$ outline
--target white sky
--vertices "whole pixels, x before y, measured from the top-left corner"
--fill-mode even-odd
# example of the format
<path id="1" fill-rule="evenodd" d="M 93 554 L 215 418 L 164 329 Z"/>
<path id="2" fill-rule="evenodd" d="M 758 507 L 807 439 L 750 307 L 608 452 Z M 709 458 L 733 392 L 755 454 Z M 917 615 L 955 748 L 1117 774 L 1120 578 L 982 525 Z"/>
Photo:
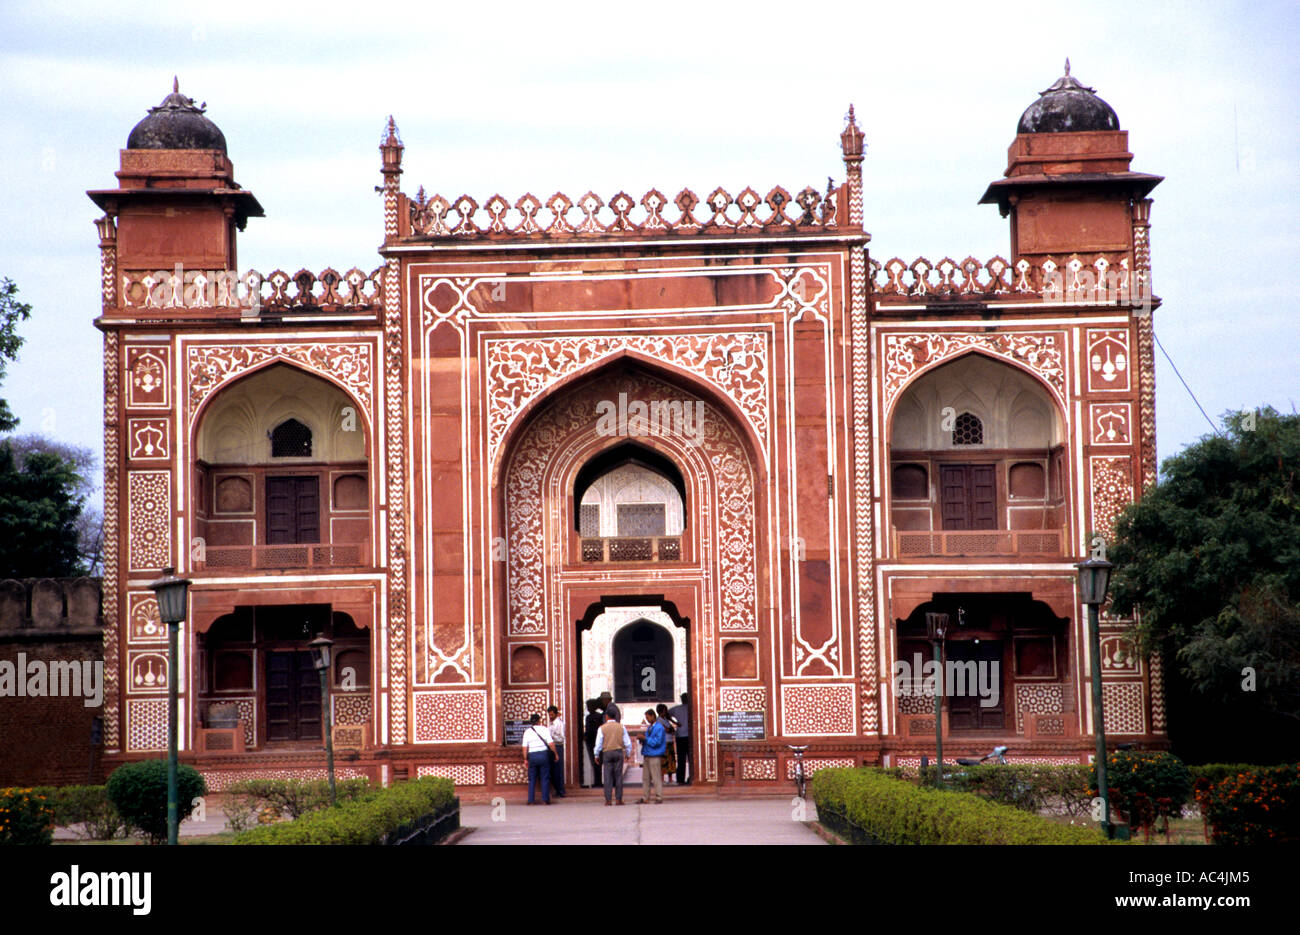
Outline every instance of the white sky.
<path id="1" fill-rule="evenodd" d="M 1167 177 L 1153 192 L 1152 247 L 1157 334 L 1210 414 L 1268 404 L 1290 413 L 1300 401 L 1298 319 L 1300 102 L 1300 3 L 1267 3 L 812 3 L 509 4 L 348 5 L 230 2 L 186 12 L 179 3 L 6 3 L 0 13 L 0 274 L 16 281 L 34 316 L 20 331 L 28 339 L 0 389 L 29 431 L 101 451 L 102 389 L 98 248 L 87 190 L 114 187 L 119 151 L 133 125 L 170 90 L 173 73 L 223 130 L 239 183 L 256 194 L 268 213 L 240 236 L 240 268 L 375 268 L 382 231 L 378 143 L 388 114 L 395 115 L 405 143 L 403 189 L 473 197 L 597 193 L 695 190 L 816 186 L 843 176 L 838 137 L 848 102 L 854 102 L 867 139 L 865 216 L 875 259 L 1009 255 L 1009 229 L 994 207 L 975 204 L 989 182 L 1001 176 L 1019 115 L 1072 61 L 1072 73 L 1115 107 L 1136 157 L 1131 168 Z M 1162 460 L 1210 429 L 1158 351 L 1158 440 Z"/>

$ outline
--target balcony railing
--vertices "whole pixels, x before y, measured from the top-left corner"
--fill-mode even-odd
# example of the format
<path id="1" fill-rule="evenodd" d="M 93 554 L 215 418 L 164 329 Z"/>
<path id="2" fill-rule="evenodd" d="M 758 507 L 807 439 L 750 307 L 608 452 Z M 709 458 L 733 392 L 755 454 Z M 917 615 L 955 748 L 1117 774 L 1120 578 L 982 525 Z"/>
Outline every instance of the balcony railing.
<path id="1" fill-rule="evenodd" d="M 616 562 L 675 562 L 681 560 L 681 538 L 676 536 L 666 537 L 624 537 L 586 538 L 581 541 L 583 563 Z"/>
<path id="2" fill-rule="evenodd" d="M 303 544 L 206 547 L 203 561 L 196 561 L 196 570 L 241 569 L 289 569 L 355 567 L 368 563 L 369 543 L 339 544 Z"/>
<path id="3" fill-rule="evenodd" d="M 979 530 L 975 531 L 895 531 L 895 555 L 900 558 L 917 557 L 987 557 L 991 556 L 1054 557 L 1062 555 L 1062 534 L 1060 530 L 1036 530 L 1022 531 L 1000 530 Z"/>

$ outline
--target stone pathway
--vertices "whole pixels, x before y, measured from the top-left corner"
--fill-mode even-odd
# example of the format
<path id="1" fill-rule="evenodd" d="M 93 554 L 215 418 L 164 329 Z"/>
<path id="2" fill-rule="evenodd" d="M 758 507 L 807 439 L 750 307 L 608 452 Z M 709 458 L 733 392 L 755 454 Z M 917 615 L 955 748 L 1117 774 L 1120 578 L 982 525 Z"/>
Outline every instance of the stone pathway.
<path id="1" fill-rule="evenodd" d="M 675 796 L 669 791 L 663 804 L 635 805 L 641 788 L 627 787 L 624 807 L 604 807 L 602 794 L 576 790 L 565 798 L 554 798 L 551 806 L 506 802 L 496 805 L 462 804 L 461 826 L 474 829 L 461 840 L 459 845 L 530 844 L 607 845 L 692 845 L 696 844 L 747 845 L 782 844 L 817 845 L 825 843 L 803 822 L 817 819 L 814 805 L 783 797 L 721 798 L 705 795 Z"/>

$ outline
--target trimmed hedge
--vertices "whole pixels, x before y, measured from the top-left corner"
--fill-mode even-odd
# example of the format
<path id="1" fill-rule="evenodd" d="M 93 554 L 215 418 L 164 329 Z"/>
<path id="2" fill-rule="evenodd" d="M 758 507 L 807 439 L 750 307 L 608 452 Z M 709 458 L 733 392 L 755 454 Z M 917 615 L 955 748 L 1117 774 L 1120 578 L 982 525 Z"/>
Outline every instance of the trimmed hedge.
<path id="1" fill-rule="evenodd" d="M 236 781 L 226 788 L 227 801 L 226 810 L 228 814 L 246 808 L 258 813 L 268 809 L 292 819 L 329 806 L 329 784 L 327 780 L 292 780 L 253 779 Z M 336 800 L 346 802 L 360 798 L 372 789 L 369 779 L 354 778 L 336 781 Z"/>
<path id="2" fill-rule="evenodd" d="M 1244 773 L 1252 772 L 1276 764 L 1246 764 L 1212 763 L 1213 764 L 1192 765 L 1188 766 L 1195 787 L 1200 788 L 1202 784 L 1198 780 L 1204 780 L 1210 784 L 1217 784 L 1228 778 Z"/>
<path id="3" fill-rule="evenodd" d="M 32 790 L 45 796 L 47 804 L 54 812 L 54 824 L 59 827 L 82 826 L 77 832 L 82 839 L 99 840 L 109 840 L 126 835 L 131 830 L 107 796 L 107 786 L 73 785 L 75 786 L 41 787 Z"/>
<path id="4" fill-rule="evenodd" d="M 830 768 L 816 771 L 811 787 L 821 822 L 856 843 L 901 844 L 1055 844 L 1074 845 L 1106 843 L 1099 829 L 1072 827 L 959 792 L 920 787 L 867 768 Z"/>
<path id="5" fill-rule="evenodd" d="M 973 793 L 987 800 L 1035 814 L 1049 808 L 1073 817 L 1090 815 L 1092 796 L 1090 789 L 1092 767 L 1087 765 L 1010 764 L 1002 765 L 951 766 L 945 762 L 945 775 L 953 777 L 944 781 L 948 789 Z M 923 784 L 933 785 L 935 771 L 933 767 L 926 769 Z"/>
<path id="6" fill-rule="evenodd" d="M 1212 843 L 1227 845 L 1270 844 L 1300 844 L 1300 763 L 1273 767 L 1246 767 L 1215 782 L 1204 777 L 1198 778 L 1196 794 Z"/>
<path id="7" fill-rule="evenodd" d="M 232 843 L 244 845 L 376 845 L 386 843 L 393 838 L 405 837 L 413 825 L 430 816 L 439 816 L 459 809 L 452 780 L 444 778 L 426 777 L 387 788 L 373 790 L 350 802 L 306 814 L 294 821 L 255 828 L 238 835 Z"/>

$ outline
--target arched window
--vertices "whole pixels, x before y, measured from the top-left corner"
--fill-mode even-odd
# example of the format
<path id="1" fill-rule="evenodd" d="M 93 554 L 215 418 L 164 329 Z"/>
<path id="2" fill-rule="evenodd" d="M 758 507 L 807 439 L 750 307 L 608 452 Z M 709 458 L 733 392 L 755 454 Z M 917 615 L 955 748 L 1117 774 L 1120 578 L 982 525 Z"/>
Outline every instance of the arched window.
<path id="1" fill-rule="evenodd" d="M 982 422 L 978 417 L 968 412 L 963 412 L 956 419 L 952 433 L 952 442 L 953 446 L 962 445 L 978 445 L 983 444 L 984 438 Z"/>
<path id="2" fill-rule="evenodd" d="M 295 419 L 291 418 L 279 424 L 271 433 L 271 457 L 308 457 L 312 455 L 312 432 L 307 426 Z"/>

